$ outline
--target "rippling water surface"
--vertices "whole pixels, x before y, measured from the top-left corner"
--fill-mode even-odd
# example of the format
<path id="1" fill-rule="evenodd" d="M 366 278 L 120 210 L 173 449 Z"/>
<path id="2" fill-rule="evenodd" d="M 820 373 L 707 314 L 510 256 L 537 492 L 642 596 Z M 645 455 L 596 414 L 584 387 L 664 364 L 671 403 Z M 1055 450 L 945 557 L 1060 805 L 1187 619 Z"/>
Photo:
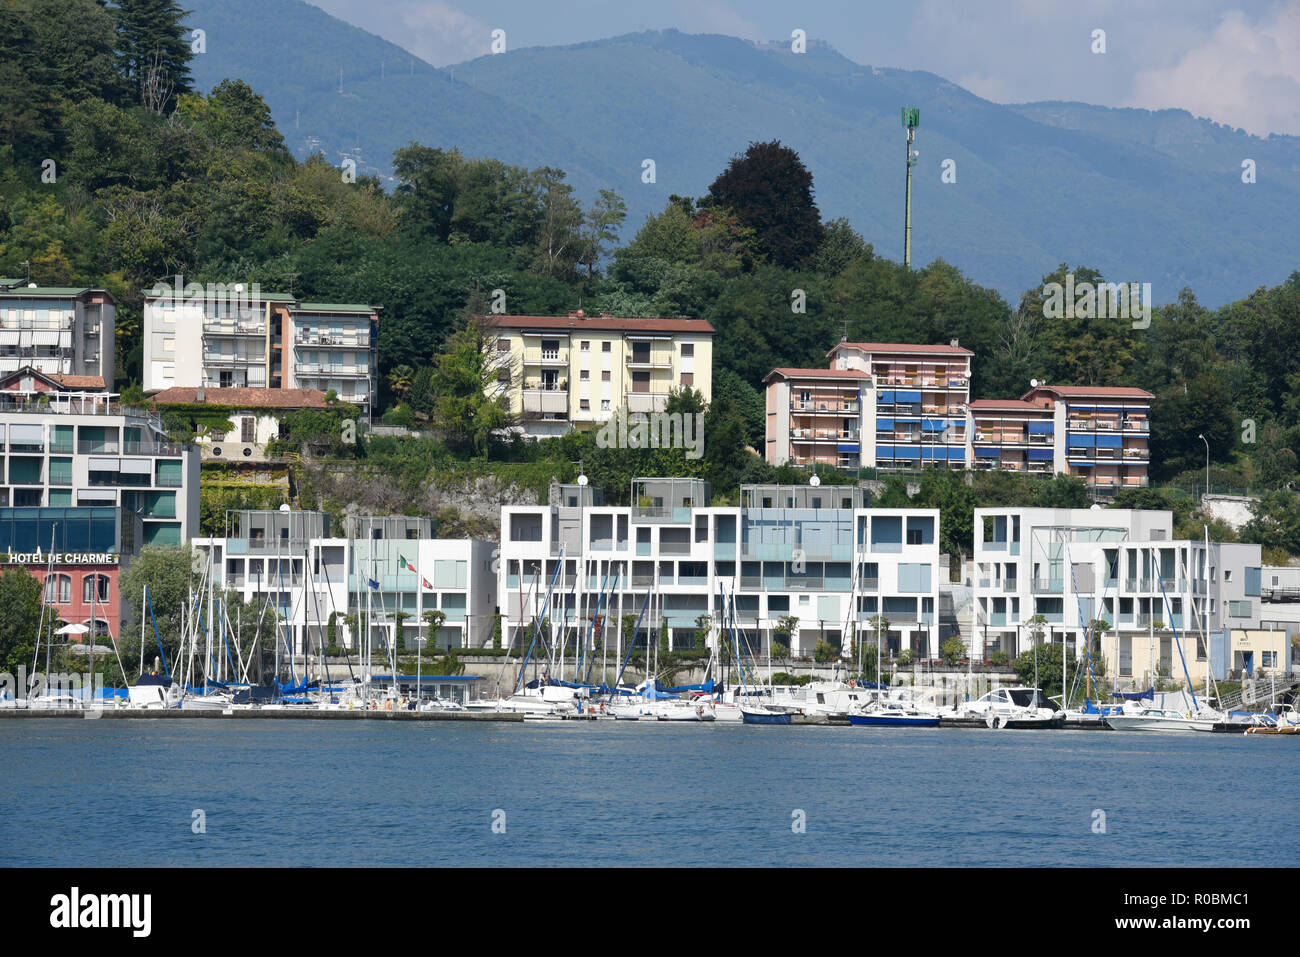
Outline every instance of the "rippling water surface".
<path id="1" fill-rule="evenodd" d="M 1287 818 L 1300 778 L 1300 739 L 1238 735 L 703 725 L 616 722 L 536 724 L 39 719 L 0 722 L 0 746 L 6 759 L 0 822 L 0 864 L 32 866 L 451 865 L 1033 865 L 1121 866 L 1296 865 L 1300 843 Z M 203 810 L 206 833 L 193 834 L 194 810 Z"/>

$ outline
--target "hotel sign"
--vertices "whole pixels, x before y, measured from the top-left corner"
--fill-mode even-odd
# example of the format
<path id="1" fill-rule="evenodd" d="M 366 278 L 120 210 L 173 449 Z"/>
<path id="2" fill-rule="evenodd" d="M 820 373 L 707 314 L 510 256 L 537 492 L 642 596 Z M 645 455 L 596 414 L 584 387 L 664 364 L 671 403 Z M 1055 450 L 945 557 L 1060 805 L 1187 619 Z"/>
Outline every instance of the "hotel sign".
<path id="1" fill-rule="evenodd" d="M 9 553 L 7 557 L 9 565 L 44 565 L 51 562 L 55 565 L 118 565 L 120 561 L 120 553 L 111 552 L 105 553 L 86 553 L 66 552 L 45 553 L 38 551 L 33 553 Z"/>

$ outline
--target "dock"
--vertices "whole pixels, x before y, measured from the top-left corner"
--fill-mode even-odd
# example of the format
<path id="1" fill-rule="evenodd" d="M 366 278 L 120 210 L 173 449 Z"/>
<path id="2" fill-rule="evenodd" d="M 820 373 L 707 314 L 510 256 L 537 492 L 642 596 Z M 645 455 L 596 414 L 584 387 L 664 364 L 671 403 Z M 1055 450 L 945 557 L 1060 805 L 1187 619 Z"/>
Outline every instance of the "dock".
<path id="1" fill-rule="evenodd" d="M 276 719 L 417 721 L 523 722 L 524 714 L 516 712 L 437 712 L 352 710 L 278 709 L 272 710 L 250 709 L 211 710 L 106 708 L 97 712 L 68 709 L 0 709 L 0 718 L 119 720 L 128 719 L 200 720 Z"/>

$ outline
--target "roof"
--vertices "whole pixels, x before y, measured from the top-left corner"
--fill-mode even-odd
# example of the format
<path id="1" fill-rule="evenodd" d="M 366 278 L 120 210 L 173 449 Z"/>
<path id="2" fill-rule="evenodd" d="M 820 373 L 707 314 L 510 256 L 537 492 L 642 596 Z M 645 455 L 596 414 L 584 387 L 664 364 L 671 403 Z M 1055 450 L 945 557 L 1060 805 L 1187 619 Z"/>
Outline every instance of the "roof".
<path id="1" fill-rule="evenodd" d="M 76 298 L 91 292 L 105 294 L 116 304 L 116 298 L 106 289 L 93 287 L 52 287 L 30 286 L 23 280 L 7 278 L 0 278 L 0 287 L 13 287 L 11 288 L 0 288 L 0 295 L 17 296 L 37 298 L 47 297 L 54 298 Z"/>
<path id="2" fill-rule="evenodd" d="M 1041 391 L 1051 392 L 1063 397 L 1137 398 L 1148 399 L 1154 399 L 1153 394 L 1134 387 L 1071 386 L 1042 385 L 1028 391 L 1025 396 Z"/>
<path id="3" fill-rule="evenodd" d="M 295 312 L 304 313 L 350 313 L 372 315 L 381 308 L 362 304 L 334 304 L 307 302 L 302 302 L 295 308 Z"/>
<path id="4" fill-rule="evenodd" d="M 0 386 L 5 386 L 26 377 L 30 377 L 41 380 L 60 389 L 84 391 L 102 391 L 106 388 L 104 378 L 97 376 L 91 376 L 47 373 L 28 365 L 15 370 L 0 374 Z"/>
<path id="5" fill-rule="evenodd" d="M 227 298 L 242 297 L 244 301 L 263 301 L 297 303 L 297 298 L 291 294 L 265 291 L 259 288 L 255 297 L 250 287 L 236 292 L 235 287 L 238 283 L 220 284 L 211 283 L 205 284 L 194 283 L 204 287 L 205 295 L 201 296 L 196 293 L 192 298 L 197 301 L 205 301 L 208 287 L 213 287 L 214 294 Z M 170 299 L 176 298 L 176 287 L 160 283 L 143 292 L 143 298 L 147 300 Z M 181 299 L 188 299 L 192 297 L 186 292 L 186 287 L 181 287 L 180 294 Z M 160 295 L 154 295 L 154 290 L 160 288 L 167 290 Z M 218 293 L 216 289 L 219 285 L 223 291 Z"/>
<path id="6" fill-rule="evenodd" d="M 532 329 L 562 331 L 582 329 L 597 331 L 693 333 L 712 335 L 715 330 L 710 323 L 701 319 L 674 319 L 614 317 L 604 314 L 597 316 L 575 314 L 559 317 L 492 315 L 480 317 L 493 326 L 505 329 Z"/>
<path id="7" fill-rule="evenodd" d="M 846 342 L 836 344 L 826 355 L 832 355 L 841 348 L 851 348 L 870 353 L 903 354 L 925 354 L 974 356 L 973 351 L 959 346 L 946 345 Z"/>
<path id="8" fill-rule="evenodd" d="M 987 410 L 1030 412 L 1041 413 L 1045 411 L 1045 407 L 1019 399 L 981 399 L 971 401 L 968 406 L 972 411 Z"/>
<path id="9" fill-rule="evenodd" d="M 162 391 L 154 395 L 151 400 L 156 405 L 184 405 L 203 404 L 241 408 L 294 409 L 326 407 L 325 394 L 316 389 L 230 388 L 205 388 L 203 400 L 198 398 L 199 389 L 174 387 Z"/>
<path id="10" fill-rule="evenodd" d="M 100 376 L 57 374 L 50 374 L 48 377 L 62 386 L 71 389 L 96 390 L 102 390 L 106 388 L 105 380 Z"/>
<path id="11" fill-rule="evenodd" d="M 873 377 L 868 372 L 855 370 L 842 370 L 819 368 L 775 368 L 764 377 L 764 382 L 777 375 L 787 378 L 828 378 L 858 380 L 869 380 Z"/>

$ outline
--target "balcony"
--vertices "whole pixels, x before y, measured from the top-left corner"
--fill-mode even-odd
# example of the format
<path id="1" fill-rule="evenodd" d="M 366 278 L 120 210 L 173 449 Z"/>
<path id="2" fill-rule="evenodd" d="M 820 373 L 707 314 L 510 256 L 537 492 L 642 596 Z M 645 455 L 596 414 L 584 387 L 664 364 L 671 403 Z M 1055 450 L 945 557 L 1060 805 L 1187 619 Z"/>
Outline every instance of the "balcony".
<path id="1" fill-rule="evenodd" d="M 118 441 L 86 440 L 79 440 L 77 444 L 77 454 L 96 454 L 115 455 L 120 453 L 120 447 Z"/>
<path id="2" fill-rule="evenodd" d="M 370 343 L 368 335 L 350 335 L 310 334 L 301 333 L 293 340 L 295 345 L 307 345 L 315 347 L 336 347 L 358 349 L 369 349 Z"/>
<path id="3" fill-rule="evenodd" d="M 567 390 L 537 388 L 533 389 L 526 388 L 522 392 L 523 413 L 528 414 L 557 414 L 568 415 L 568 395 Z"/>
<path id="4" fill-rule="evenodd" d="M 295 375 L 300 378 L 311 376 L 318 376 L 324 378 L 357 377 L 366 378 L 369 374 L 368 365 L 342 364 L 304 363 L 297 363 L 294 369 Z"/>
<path id="5" fill-rule="evenodd" d="M 630 369 L 671 369 L 672 365 L 670 352 L 642 352 L 634 351 L 625 358 L 626 365 Z"/>
<path id="6" fill-rule="evenodd" d="M 264 320 L 230 319 L 215 319 L 205 318 L 203 325 L 203 334 L 204 338 L 223 336 L 255 336 L 264 337 L 267 332 Z"/>
<path id="7" fill-rule="evenodd" d="M 1033 594 L 1063 594 L 1063 579 L 1033 579 L 1031 585 Z"/>
<path id="8" fill-rule="evenodd" d="M 630 413 L 643 413 L 662 412 L 666 407 L 668 399 L 668 393 L 630 392 L 625 394 L 625 402 Z"/>
<path id="9" fill-rule="evenodd" d="M 808 402 L 792 401 L 790 405 L 790 411 L 805 414 L 825 414 L 830 415 L 857 414 L 860 409 L 858 402 L 838 402 L 829 400 Z"/>
<path id="10" fill-rule="evenodd" d="M 1150 426 L 1149 420 L 1145 419 L 1125 419 L 1123 422 L 1123 430 L 1130 431 L 1149 432 Z"/>
<path id="11" fill-rule="evenodd" d="M 790 438 L 794 441 L 836 441 L 840 440 L 857 441 L 859 436 L 858 429 L 824 429 L 802 428 L 791 430 Z"/>

